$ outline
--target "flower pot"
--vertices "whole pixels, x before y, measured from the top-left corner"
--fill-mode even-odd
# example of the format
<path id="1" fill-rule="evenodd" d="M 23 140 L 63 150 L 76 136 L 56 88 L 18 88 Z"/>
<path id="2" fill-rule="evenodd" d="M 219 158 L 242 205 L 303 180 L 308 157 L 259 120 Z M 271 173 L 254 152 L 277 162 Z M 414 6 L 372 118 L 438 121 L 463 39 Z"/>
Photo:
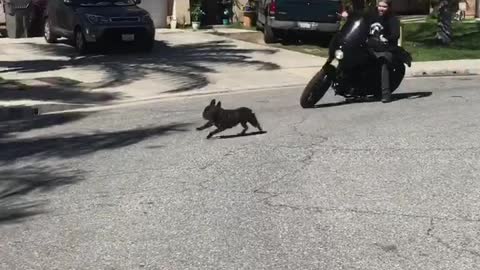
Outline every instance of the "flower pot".
<path id="1" fill-rule="evenodd" d="M 196 21 L 194 21 L 193 23 L 192 21 L 192 26 L 193 30 L 198 30 L 200 27 L 200 22 Z"/>
<path id="2" fill-rule="evenodd" d="M 252 11 L 244 11 L 243 15 L 243 23 L 244 27 L 250 28 L 256 24 L 256 12 Z"/>
<path id="3" fill-rule="evenodd" d="M 229 19 L 223 19 L 223 21 L 222 19 L 223 25 L 229 25 Z"/>

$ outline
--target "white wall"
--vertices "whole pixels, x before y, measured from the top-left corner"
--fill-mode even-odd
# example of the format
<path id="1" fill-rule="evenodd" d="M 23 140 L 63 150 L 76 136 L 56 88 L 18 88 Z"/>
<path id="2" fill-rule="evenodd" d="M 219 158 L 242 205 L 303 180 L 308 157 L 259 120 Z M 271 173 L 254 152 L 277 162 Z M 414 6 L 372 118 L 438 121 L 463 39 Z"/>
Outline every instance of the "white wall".
<path id="1" fill-rule="evenodd" d="M 5 24 L 6 20 L 5 22 L 5 17 L 3 5 L 3 0 L 0 0 L 0 24 Z"/>
<path id="2" fill-rule="evenodd" d="M 149 12 L 152 17 L 153 20 L 156 28 L 165 28 L 167 25 L 167 12 L 168 8 L 167 4 L 167 0 L 142 0 L 142 2 L 139 6 L 143 8 Z"/>

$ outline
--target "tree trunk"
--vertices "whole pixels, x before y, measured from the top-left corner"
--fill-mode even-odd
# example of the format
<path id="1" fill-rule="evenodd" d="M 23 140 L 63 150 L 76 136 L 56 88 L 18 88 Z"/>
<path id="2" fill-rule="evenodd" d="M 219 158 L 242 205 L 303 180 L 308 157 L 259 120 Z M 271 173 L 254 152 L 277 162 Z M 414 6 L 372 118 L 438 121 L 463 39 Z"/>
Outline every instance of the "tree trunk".
<path id="1" fill-rule="evenodd" d="M 438 13 L 438 24 L 437 22 L 438 28 L 436 38 L 444 45 L 449 45 L 452 41 L 452 19 L 453 15 L 452 0 L 441 0 L 439 4 Z"/>

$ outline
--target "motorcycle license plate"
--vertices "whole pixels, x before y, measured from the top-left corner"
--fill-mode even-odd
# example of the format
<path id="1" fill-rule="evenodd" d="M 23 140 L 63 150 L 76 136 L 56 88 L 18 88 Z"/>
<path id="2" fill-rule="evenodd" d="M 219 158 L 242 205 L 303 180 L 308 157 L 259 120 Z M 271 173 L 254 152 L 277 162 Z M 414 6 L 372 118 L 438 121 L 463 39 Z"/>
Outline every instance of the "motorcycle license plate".
<path id="1" fill-rule="evenodd" d="M 122 34 L 122 40 L 125 41 L 134 41 L 135 39 L 135 35 L 133 34 Z"/>

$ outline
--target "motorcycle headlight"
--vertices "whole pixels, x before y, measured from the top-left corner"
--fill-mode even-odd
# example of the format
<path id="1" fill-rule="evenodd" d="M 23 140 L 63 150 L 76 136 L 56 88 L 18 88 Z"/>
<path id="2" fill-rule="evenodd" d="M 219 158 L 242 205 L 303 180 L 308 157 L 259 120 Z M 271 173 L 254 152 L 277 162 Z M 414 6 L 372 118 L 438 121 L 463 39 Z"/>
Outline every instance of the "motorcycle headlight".
<path id="1" fill-rule="evenodd" d="M 101 24 L 108 23 L 108 18 L 107 18 L 103 16 L 96 15 L 90 14 L 86 14 L 86 17 L 90 23 L 95 24 Z"/>
<path id="2" fill-rule="evenodd" d="M 342 50 L 336 50 L 335 53 L 335 58 L 338 60 L 342 60 L 344 58 L 344 54 Z"/>

